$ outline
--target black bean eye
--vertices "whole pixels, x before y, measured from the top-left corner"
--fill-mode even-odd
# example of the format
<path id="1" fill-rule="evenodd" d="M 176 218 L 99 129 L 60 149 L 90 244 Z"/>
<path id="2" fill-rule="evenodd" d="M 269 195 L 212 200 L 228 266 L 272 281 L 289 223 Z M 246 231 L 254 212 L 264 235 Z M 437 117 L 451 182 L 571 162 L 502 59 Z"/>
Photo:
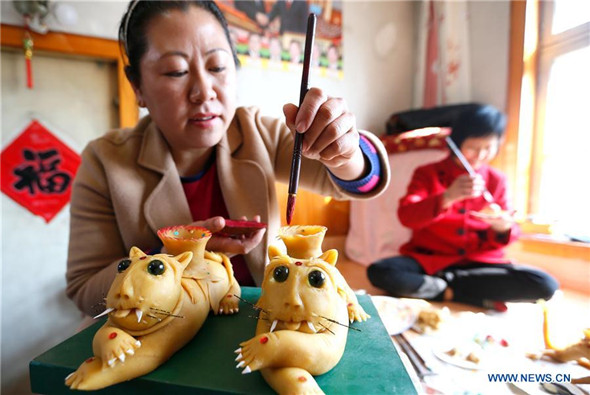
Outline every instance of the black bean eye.
<path id="1" fill-rule="evenodd" d="M 150 261 L 147 267 L 148 274 L 149 273 L 153 275 L 159 275 L 163 274 L 165 270 L 165 266 L 163 262 L 159 260 L 155 259 L 155 260 Z"/>
<path id="2" fill-rule="evenodd" d="M 288 267 L 284 266 L 279 266 L 274 269 L 273 275 L 274 279 L 278 282 L 282 282 L 286 281 L 289 275 L 289 271 Z"/>
<path id="3" fill-rule="evenodd" d="M 308 280 L 311 286 L 318 288 L 321 288 L 325 282 L 325 274 L 322 272 L 318 270 L 313 270 L 315 271 L 311 271 L 308 275 Z"/>
<path id="4" fill-rule="evenodd" d="M 125 259 L 121 261 L 120 261 L 117 268 L 118 272 L 120 273 L 124 271 L 128 268 L 131 263 L 131 260 L 129 259 Z"/>

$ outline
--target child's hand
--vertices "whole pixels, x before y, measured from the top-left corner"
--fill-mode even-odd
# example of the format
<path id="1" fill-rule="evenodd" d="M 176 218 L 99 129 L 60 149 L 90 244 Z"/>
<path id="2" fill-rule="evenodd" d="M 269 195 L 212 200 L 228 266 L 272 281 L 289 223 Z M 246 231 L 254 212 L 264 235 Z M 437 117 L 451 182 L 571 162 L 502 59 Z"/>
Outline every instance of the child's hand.
<path id="1" fill-rule="evenodd" d="M 505 211 L 500 209 L 500 210 L 488 212 L 479 212 L 473 211 L 469 214 L 479 219 L 484 222 L 490 224 L 491 228 L 498 233 L 503 233 L 511 229 L 515 221 L 514 217 L 515 211 Z"/>
<path id="2" fill-rule="evenodd" d="M 478 174 L 472 177 L 468 174 L 462 174 L 455 179 L 444 193 L 443 196 L 443 207 L 448 207 L 457 201 L 469 198 L 479 197 L 485 189 L 485 183 L 482 177 Z"/>

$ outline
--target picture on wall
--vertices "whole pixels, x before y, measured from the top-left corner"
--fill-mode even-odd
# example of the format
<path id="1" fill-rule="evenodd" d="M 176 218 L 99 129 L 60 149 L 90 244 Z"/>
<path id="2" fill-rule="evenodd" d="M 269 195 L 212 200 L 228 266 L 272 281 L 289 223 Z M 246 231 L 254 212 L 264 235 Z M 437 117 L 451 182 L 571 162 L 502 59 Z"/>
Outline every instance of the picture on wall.
<path id="1" fill-rule="evenodd" d="M 312 66 L 318 76 L 328 78 L 343 79 L 342 62 L 342 4 L 340 0 L 223 0 L 218 3 L 228 21 L 230 30 L 242 67 L 256 67 L 269 70 L 301 73 L 307 20 L 310 13 L 316 14 L 317 22 L 312 59 Z"/>

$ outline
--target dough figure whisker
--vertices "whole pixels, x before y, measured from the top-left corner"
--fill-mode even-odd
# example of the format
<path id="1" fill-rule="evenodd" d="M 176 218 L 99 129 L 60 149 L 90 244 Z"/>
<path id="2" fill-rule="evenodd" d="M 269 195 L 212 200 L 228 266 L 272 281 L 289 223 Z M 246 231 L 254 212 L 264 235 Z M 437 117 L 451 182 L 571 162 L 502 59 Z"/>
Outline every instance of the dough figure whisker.
<path id="1" fill-rule="evenodd" d="M 359 329 L 346 324 L 343 324 L 333 319 L 328 318 L 323 316 L 318 316 L 321 318 L 336 324 L 360 332 L 362 331 Z"/>
<path id="2" fill-rule="evenodd" d="M 250 305 L 250 307 L 259 312 L 265 312 L 267 315 L 268 313 L 268 312 L 261 308 L 257 306 L 253 303 L 246 300 L 237 295 L 233 295 L 241 301 L 249 305 Z"/>
<path id="3" fill-rule="evenodd" d="M 172 314 L 171 312 L 165 310 L 154 308 L 150 308 L 150 310 L 154 310 L 154 314 L 159 314 L 173 317 L 178 318 L 184 318 L 184 316 Z"/>
<path id="4" fill-rule="evenodd" d="M 267 318 L 263 318 L 259 316 L 255 316 L 249 315 L 248 318 L 251 318 L 259 320 L 268 320 Z"/>
<path id="5" fill-rule="evenodd" d="M 157 320 L 159 321 L 157 322 L 161 322 L 163 320 L 160 318 L 150 314 L 146 314 L 148 317 L 153 318 Z"/>
<path id="6" fill-rule="evenodd" d="M 328 331 L 334 335 L 336 334 L 326 326 L 321 323 L 318 324 Z"/>

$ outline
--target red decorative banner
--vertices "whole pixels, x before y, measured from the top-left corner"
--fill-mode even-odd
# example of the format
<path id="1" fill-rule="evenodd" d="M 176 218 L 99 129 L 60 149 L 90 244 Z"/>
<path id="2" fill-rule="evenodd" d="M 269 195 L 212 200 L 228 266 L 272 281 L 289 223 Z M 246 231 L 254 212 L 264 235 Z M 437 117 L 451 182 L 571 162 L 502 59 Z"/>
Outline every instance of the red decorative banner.
<path id="1" fill-rule="evenodd" d="M 17 138 L 0 153 L 1 167 L 1 176 L 0 183 L 2 192 L 33 213 L 44 218 L 46 222 L 51 221 L 54 217 L 70 200 L 72 182 L 80 163 L 80 156 L 56 137 L 45 127 L 34 119 Z"/>

